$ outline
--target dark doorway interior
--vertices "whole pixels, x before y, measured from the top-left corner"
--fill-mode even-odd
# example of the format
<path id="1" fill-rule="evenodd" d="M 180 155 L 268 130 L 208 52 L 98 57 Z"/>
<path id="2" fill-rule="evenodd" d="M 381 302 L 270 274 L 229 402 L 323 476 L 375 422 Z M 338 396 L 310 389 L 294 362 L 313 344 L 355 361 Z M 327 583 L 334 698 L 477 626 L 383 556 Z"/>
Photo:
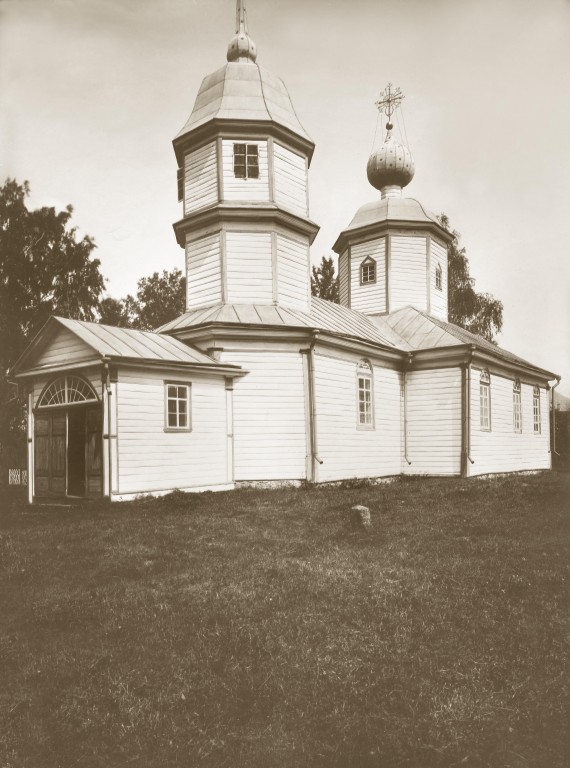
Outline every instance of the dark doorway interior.
<path id="1" fill-rule="evenodd" d="M 70 408 L 68 412 L 68 485 L 67 494 L 73 496 L 85 496 L 86 492 L 85 484 L 86 468 L 86 458 L 85 454 L 86 442 L 86 410 L 83 408 Z"/>

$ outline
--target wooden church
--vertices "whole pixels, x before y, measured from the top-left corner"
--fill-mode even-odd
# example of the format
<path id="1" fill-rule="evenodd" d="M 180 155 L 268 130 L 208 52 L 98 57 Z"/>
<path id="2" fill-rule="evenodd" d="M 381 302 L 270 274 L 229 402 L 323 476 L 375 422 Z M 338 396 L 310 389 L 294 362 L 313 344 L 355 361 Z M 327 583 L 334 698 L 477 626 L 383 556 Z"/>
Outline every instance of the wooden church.
<path id="1" fill-rule="evenodd" d="M 258 65 L 256 47 L 248 33 L 244 3 L 239 0 L 237 33 L 229 45 L 226 65 L 204 79 L 189 119 L 174 140 L 183 217 L 173 225 L 177 240 L 186 253 L 187 312 L 153 333 L 52 317 L 10 372 L 28 392 L 29 500 L 55 496 L 128 498 L 174 490 L 226 490 L 248 482 L 319 482 L 407 475 L 463 476 L 550 468 L 549 383 L 558 377 L 448 322 L 447 253 L 450 235 L 421 203 L 402 194 L 415 172 L 411 153 L 388 133 L 385 143 L 368 160 L 368 178 L 377 191 L 374 201 L 360 208 L 333 246 L 339 257 L 340 305 L 310 297 L 310 248 L 319 227 L 310 219 L 307 178 L 314 145 L 299 121 L 283 81 Z M 388 89 L 386 101 L 389 115 L 397 101 Z"/>

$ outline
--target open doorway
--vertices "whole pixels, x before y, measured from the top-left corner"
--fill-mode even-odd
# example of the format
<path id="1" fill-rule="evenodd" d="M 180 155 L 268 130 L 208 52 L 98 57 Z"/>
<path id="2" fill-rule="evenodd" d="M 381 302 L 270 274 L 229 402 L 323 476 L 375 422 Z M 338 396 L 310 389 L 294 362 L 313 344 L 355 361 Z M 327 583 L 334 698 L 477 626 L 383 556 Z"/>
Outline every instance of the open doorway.
<path id="1" fill-rule="evenodd" d="M 86 408 L 74 408 L 68 410 L 68 472 L 67 495 L 72 496 L 85 496 L 86 486 Z"/>

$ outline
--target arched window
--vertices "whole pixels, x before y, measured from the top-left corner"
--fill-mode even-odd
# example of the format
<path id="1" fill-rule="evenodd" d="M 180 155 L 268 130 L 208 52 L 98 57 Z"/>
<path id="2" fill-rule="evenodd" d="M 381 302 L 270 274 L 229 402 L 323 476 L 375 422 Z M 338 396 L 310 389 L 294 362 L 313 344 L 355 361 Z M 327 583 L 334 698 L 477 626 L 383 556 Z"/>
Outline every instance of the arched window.
<path id="1" fill-rule="evenodd" d="M 45 387 L 38 400 L 37 406 L 40 408 L 69 405 L 98 402 L 98 398 L 96 393 L 92 386 L 85 380 L 75 375 L 63 376 L 51 382 Z"/>
<path id="2" fill-rule="evenodd" d="M 373 368 L 367 360 L 363 359 L 357 363 L 357 385 L 358 411 L 357 426 L 364 428 L 374 428 L 373 400 Z"/>
<path id="3" fill-rule="evenodd" d="M 541 434 L 541 412 L 540 391 L 540 387 L 536 385 L 533 388 L 533 430 L 535 434 Z"/>
<path id="4" fill-rule="evenodd" d="M 438 263 L 435 270 L 435 288 L 439 290 L 442 290 L 442 269 L 441 264 Z"/>
<path id="5" fill-rule="evenodd" d="M 522 432 L 522 416 L 521 393 L 521 384 L 518 378 L 513 382 L 513 428 L 515 432 L 520 433 Z"/>
<path id="6" fill-rule="evenodd" d="M 363 285 L 376 283 L 376 262 L 372 257 L 368 257 L 361 263 L 360 270 L 360 284 Z"/>
<path id="7" fill-rule="evenodd" d="M 491 431 L 491 411 L 490 388 L 490 375 L 488 369 L 482 369 L 480 377 L 480 429 L 486 431 Z"/>

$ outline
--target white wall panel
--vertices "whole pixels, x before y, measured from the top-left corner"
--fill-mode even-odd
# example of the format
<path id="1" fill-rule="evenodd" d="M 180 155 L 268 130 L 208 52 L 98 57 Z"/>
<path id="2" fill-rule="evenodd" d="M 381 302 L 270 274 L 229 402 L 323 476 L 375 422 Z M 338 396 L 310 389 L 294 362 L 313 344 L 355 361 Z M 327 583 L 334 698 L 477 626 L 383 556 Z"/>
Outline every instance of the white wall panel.
<path id="1" fill-rule="evenodd" d="M 185 157 L 184 168 L 184 214 L 214 204 L 218 201 L 216 150 L 215 142 L 212 142 L 194 151 L 187 153 Z"/>
<path id="2" fill-rule="evenodd" d="M 432 238 L 430 245 L 430 292 L 431 314 L 446 321 L 448 320 L 448 264 L 447 249 Z M 438 264 L 442 267 L 442 286 L 441 290 L 436 288 L 436 271 Z"/>
<path id="3" fill-rule="evenodd" d="M 338 263 L 339 285 L 339 300 L 341 305 L 349 307 L 349 275 L 348 254 L 348 250 L 346 250 L 339 256 Z"/>
<path id="4" fill-rule="evenodd" d="M 307 312 L 309 308 L 310 285 L 309 280 L 309 246 L 308 241 L 304 242 L 280 235 L 276 235 L 277 257 L 278 297 L 279 303 L 288 306 Z"/>
<path id="5" fill-rule="evenodd" d="M 407 425 L 408 459 L 412 462 L 409 466 L 404 459 L 403 468 L 406 474 L 422 474 L 451 475 L 460 474 L 462 434 L 461 419 L 461 370 L 457 368 L 411 372 L 407 373 Z"/>
<path id="6" fill-rule="evenodd" d="M 422 310 L 427 310 L 427 262 L 426 237 L 393 235 L 391 239 L 390 278 L 390 312 L 408 305 L 410 305 Z"/>
<path id="7" fill-rule="evenodd" d="M 305 158 L 275 142 L 274 147 L 274 188 L 275 200 L 278 205 L 299 215 L 304 217 L 308 216 L 307 201 L 307 175 Z"/>
<path id="8" fill-rule="evenodd" d="M 216 303 L 221 301 L 222 293 L 221 259 L 220 244 L 221 232 L 200 239 L 187 242 L 186 249 L 187 283 L 187 310 Z"/>
<path id="9" fill-rule="evenodd" d="M 262 232 L 226 232 L 227 297 L 228 303 L 255 303 L 266 304 L 273 302 L 273 279 L 271 233 Z"/>
<path id="10" fill-rule="evenodd" d="M 61 327 L 57 331 L 52 339 L 35 360 L 34 365 L 55 365 L 81 361 L 98 356 L 96 352 L 67 328 Z"/>
<path id="11" fill-rule="evenodd" d="M 386 241 L 383 237 L 369 242 L 356 245 L 351 247 L 351 258 L 350 262 L 351 276 L 351 295 L 350 304 L 352 309 L 366 313 L 386 312 Z M 360 281 L 361 277 L 360 273 L 362 262 L 369 257 L 373 258 L 376 263 L 376 283 L 361 285 Z"/>
<path id="12" fill-rule="evenodd" d="M 323 481 L 395 475 L 401 473 L 401 407 L 400 376 L 398 372 L 376 366 L 373 367 L 375 429 L 360 429 L 357 424 L 357 363 L 360 358 L 356 356 L 352 359 L 337 358 L 321 354 L 315 354 L 315 387 L 316 397 L 318 454 L 323 463 L 319 468 L 319 480 Z"/>
<path id="13" fill-rule="evenodd" d="M 262 350 L 236 351 L 226 349 L 222 360 L 240 365 L 249 372 L 246 377 L 236 380 L 234 387 L 234 456 L 236 480 L 298 480 L 306 477 L 305 459 L 307 450 L 305 422 L 304 385 L 302 359 L 299 351 Z"/>
<path id="14" fill-rule="evenodd" d="M 513 380 L 491 373 L 490 393 L 491 407 L 491 431 L 480 430 L 480 405 L 479 400 L 480 370 L 473 368 L 471 378 L 471 457 L 475 463 L 469 466 L 470 475 L 526 470 L 545 469 L 550 467 L 549 441 L 549 407 L 547 391 L 541 387 L 541 434 L 534 434 L 532 385 L 521 383 L 522 433 L 514 432 L 513 419 Z"/>
<path id="15" fill-rule="evenodd" d="M 222 140 L 223 195 L 223 201 L 256 202 L 264 202 L 269 201 L 269 186 L 267 141 L 253 141 L 245 139 L 241 140 Z M 233 149 L 234 143 L 256 144 L 258 148 L 259 178 L 252 178 L 244 179 L 235 177 Z"/>

